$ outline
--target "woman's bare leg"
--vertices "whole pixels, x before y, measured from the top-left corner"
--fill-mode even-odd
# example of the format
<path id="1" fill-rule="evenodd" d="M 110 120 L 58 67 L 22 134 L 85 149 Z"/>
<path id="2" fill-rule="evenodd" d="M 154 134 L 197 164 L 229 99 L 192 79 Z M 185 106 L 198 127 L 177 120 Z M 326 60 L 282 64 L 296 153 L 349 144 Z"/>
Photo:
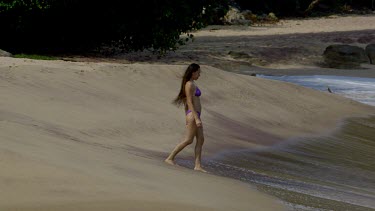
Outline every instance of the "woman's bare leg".
<path id="1" fill-rule="evenodd" d="M 195 153 L 195 166 L 194 170 L 202 171 L 203 172 L 207 172 L 202 167 L 201 163 L 201 159 L 202 149 L 204 141 L 203 127 L 199 127 L 198 129 L 197 127 L 196 138 L 197 142 L 196 140 Z"/>
<path id="2" fill-rule="evenodd" d="M 186 124 L 187 122 L 186 129 L 186 133 L 183 141 L 177 145 L 165 161 L 167 163 L 172 165 L 176 165 L 175 161 L 174 160 L 176 155 L 187 146 L 193 143 L 194 136 L 196 136 L 197 127 L 196 126 L 193 115 L 192 116 L 190 112 L 186 117 Z"/>

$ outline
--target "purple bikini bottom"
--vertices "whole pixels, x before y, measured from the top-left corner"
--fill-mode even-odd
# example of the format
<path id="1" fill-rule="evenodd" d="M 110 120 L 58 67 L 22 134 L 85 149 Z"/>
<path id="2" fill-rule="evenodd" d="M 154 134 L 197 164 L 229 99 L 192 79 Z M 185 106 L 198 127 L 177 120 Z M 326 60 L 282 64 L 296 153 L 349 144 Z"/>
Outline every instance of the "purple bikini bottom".
<path id="1" fill-rule="evenodd" d="M 186 116 L 187 115 L 192 112 L 191 110 L 187 110 L 186 112 Z M 199 111 L 198 111 L 197 111 L 199 119 L 201 114 Z"/>

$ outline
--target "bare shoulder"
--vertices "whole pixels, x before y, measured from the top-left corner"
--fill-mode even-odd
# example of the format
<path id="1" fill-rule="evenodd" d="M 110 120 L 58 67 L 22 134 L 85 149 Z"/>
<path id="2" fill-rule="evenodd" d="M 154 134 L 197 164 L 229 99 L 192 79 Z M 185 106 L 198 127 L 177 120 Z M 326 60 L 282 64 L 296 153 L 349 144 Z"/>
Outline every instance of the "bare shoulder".
<path id="1" fill-rule="evenodd" d="M 194 83 L 190 82 L 192 81 L 187 81 L 189 82 L 186 82 L 185 87 L 185 92 L 187 97 L 190 98 L 189 96 L 192 96 L 195 89 L 194 85 L 195 87 Z"/>
<path id="2" fill-rule="evenodd" d="M 193 82 L 189 81 L 187 81 L 185 85 L 185 88 L 190 89 L 194 88 L 194 86 L 195 86 Z"/>

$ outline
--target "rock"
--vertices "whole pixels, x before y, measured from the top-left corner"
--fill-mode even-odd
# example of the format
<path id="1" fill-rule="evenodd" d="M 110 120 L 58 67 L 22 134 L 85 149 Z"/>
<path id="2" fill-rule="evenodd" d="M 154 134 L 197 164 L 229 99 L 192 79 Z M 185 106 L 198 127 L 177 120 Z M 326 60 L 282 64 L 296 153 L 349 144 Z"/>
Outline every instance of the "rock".
<path id="1" fill-rule="evenodd" d="M 277 16 L 273 13 L 272 12 L 268 14 L 267 19 L 270 21 L 277 22 L 278 20 Z"/>
<path id="2" fill-rule="evenodd" d="M 228 12 L 227 13 L 224 17 L 224 21 L 223 19 L 224 24 L 235 25 L 250 25 L 251 23 L 251 21 L 250 20 L 246 20 L 243 14 L 238 9 L 234 7 L 230 7 Z"/>
<path id="3" fill-rule="evenodd" d="M 252 11 L 248 10 L 244 10 L 240 13 L 244 16 L 245 19 L 250 19 L 254 14 L 253 15 Z"/>
<path id="4" fill-rule="evenodd" d="M 4 51 L 0 49 L 0 57 L 12 57 L 13 55 L 11 53 Z"/>
<path id="5" fill-rule="evenodd" d="M 357 46 L 345 45 L 331 45 L 326 48 L 326 49 L 323 54 L 325 62 L 329 67 L 336 68 L 347 68 L 360 67 L 361 62 L 362 63 L 369 63 L 369 60 L 365 53 L 365 50 L 362 48 Z"/>
<path id="6" fill-rule="evenodd" d="M 371 64 L 375 64 L 375 44 L 370 44 L 366 46 L 366 55 L 369 57 L 370 61 Z"/>
<path id="7" fill-rule="evenodd" d="M 258 18 L 257 15 L 252 13 L 253 12 L 249 10 L 245 10 L 240 13 L 244 16 L 245 19 L 250 21 L 252 23 L 257 22 Z"/>

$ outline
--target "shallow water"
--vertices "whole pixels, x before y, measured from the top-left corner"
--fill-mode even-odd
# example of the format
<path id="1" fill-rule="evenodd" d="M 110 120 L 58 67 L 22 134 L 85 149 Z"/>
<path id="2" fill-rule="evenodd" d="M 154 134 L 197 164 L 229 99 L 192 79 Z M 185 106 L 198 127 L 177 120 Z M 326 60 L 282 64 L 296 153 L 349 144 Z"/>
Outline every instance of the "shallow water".
<path id="1" fill-rule="evenodd" d="M 315 75 L 311 76 L 275 76 L 261 75 L 257 75 L 257 77 L 283 81 L 297 84 L 303 86 L 323 91 L 327 91 L 328 86 L 332 92 L 352 99 L 363 103 L 375 106 L 375 78 L 348 77 L 340 76 Z"/>
<path id="2" fill-rule="evenodd" d="M 330 135 L 315 137 L 301 138 L 287 141 L 269 148 L 225 152 L 218 155 L 210 161 L 203 162 L 208 170 L 216 174 L 241 180 L 255 185 L 259 190 L 279 198 L 292 210 L 375 210 L 375 117 L 366 119 L 356 118 L 347 120 L 341 129 Z"/>

